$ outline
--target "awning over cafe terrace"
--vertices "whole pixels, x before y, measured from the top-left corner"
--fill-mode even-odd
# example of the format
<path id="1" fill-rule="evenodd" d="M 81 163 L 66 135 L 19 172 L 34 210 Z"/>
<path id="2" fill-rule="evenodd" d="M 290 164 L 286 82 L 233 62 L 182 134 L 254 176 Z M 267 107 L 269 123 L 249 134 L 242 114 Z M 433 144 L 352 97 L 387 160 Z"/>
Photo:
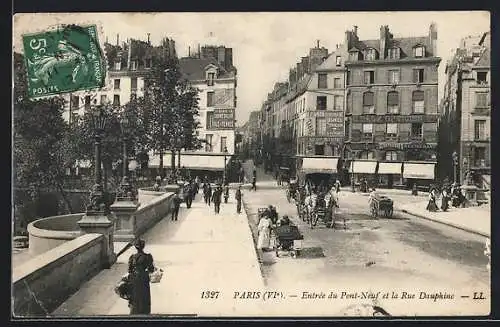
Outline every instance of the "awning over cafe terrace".
<path id="1" fill-rule="evenodd" d="M 192 170 L 222 171 L 224 170 L 224 155 L 204 155 L 182 154 L 181 152 L 181 168 Z M 156 155 L 151 157 L 148 164 L 149 168 L 159 168 L 159 157 L 160 156 Z M 169 168 L 171 165 L 171 154 L 165 154 L 163 157 L 163 164 L 164 168 Z M 226 155 L 226 166 L 229 162 L 232 155 Z M 178 158 L 176 155 L 175 160 L 176 168 L 178 164 Z"/>
<path id="2" fill-rule="evenodd" d="M 400 161 L 399 163 L 393 162 L 380 162 L 379 165 L 378 170 L 378 174 L 396 174 L 400 175 L 402 171 L 402 164 Z"/>
<path id="3" fill-rule="evenodd" d="M 435 163 L 407 163 L 405 162 L 403 166 L 403 178 L 418 179 L 427 179 L 434 180 Z"/>
<path id="4" fill-rule="evenodd" d="M 373 174 L 375 174 L 376 171 L 377 161 L 352 161 L 350 169 L 350 173 Z"/>
<path id="5" fill-rule="evenodd" d="M 329 174 L 336 173 L 337 171 L 338 158 L 303 158 L 302 165 L 302 171 L 307 174 L 318 173 L 325 173 Z"/>

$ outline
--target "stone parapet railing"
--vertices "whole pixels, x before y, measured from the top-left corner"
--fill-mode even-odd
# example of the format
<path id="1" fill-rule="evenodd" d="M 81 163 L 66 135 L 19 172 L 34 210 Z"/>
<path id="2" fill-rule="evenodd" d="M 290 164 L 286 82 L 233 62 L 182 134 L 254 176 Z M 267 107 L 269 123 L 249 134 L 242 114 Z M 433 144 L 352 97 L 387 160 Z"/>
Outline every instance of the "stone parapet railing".
<path id="1" fill-rule="evenodd" d="M 155 197 L 150 201 L 141 205 L 138 209 L 134 214 L 133 225 L 133 233 L 135 237 L 139 236 L 145 232 L 172 211 L 172 200 L 174 193 L 168 192 Z"/>
<path id="2" fill-rule="evenodd" d="M 66 242 L 74 239 L 78 237 L 82 234 L 78 225 L 77 222 L 83 217 L 84 213 L 74 214 L 55 216 L 44 218 L 31 222 L 27 227 L 29 235 L 29 252 L 32 257 L 54 248 Z"/>
<path id="3" fill-rule="evenodd" d="M 47 316 L 79 289 L 81 285 L 93 277 L 103 269 L 105 258 L 104 254 L 106 246 L 103 234 L 85 234 L 41 254 L 23 264 L 12 271 L 12 291 L 13 297 L 12 302 L 13 312 L 16 317 Z"/>

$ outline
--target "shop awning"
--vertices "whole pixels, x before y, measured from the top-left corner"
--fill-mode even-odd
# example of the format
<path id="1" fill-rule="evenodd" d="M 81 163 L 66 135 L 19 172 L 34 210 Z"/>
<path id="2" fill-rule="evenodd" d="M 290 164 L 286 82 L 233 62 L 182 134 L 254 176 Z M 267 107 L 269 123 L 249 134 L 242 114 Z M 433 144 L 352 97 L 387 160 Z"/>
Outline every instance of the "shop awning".
<path id="1" fill-rule="evenodd" d="M 302 171 L 307 174 L 318 173 L 326 173 L 330 174 L 332 173 L 336 173 L 337 171 L 338 158 L 303 158 Z"/>
<path id="2" fill-rule="evenodd" d="M 353 161 L 350 168 L 350 172 L 353 173 L 371 174 L 375 174 L 377 163 L 377 161 Z"/>
<path id="3" fill-rule="evenodd" d="M 429 179 L 433 180 L 434 178 L 435 163 L 404 163 L 403 178 L 424 179 Z"/>
<path id="4" fill-rule="evenodd" d="M 380 162 L 379 165 L 378 170 L 378 174 L 401 174 L 402 163 L 388 162 Z"/>
<path id="5" fill-rule="evenodd" d="M 224 156 L 210 155 L 202 155 L 182 154 L 181 152 L 181 167 L 192 170 L 201 170 L 222 171 L 224 168 Z M 149 164 L 148 163 L 149 168 L 159 168 L 159 155 L 155 155 L 150 157 Z M 168 169 L 171 165 L 171 154 L 165 154 L 163 157 L 163 166 Z M 232 155 L 226 155 L 226 166 L 229 162 Z M 179 157 L 175 156 L 176 166 L 178 165 L 178 158 Z"/>

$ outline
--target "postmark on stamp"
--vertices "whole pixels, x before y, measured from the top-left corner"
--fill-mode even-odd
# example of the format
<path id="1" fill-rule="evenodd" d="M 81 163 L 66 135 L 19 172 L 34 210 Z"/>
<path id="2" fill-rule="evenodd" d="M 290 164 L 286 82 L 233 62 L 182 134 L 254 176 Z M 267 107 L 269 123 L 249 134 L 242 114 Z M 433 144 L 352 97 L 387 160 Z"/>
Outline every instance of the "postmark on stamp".
<path id="1" fill-rule="evenodd" d="M 73 25 L 64 25 L 52 31 L 23 35 L 23 42 L 28 78 L 28 91 L 31 98 L 53 95 L 80 90 L 88 90 L 102 88 L 105 82 L 105 57 L 99 45 L 96 25 L 83 26 Z"/>

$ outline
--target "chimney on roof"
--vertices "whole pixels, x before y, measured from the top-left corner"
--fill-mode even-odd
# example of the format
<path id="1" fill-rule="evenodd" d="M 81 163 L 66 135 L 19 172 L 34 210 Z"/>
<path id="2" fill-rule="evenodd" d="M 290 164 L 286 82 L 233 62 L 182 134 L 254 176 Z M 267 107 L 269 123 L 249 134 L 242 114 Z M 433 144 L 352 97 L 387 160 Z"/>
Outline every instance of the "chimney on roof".
<path id="1" fill-rule="evenodd" d="M 385 56 L 388 43 L 390 36 L 389 29 L 388 25 L 384 25 L 380 27 L 380 38 L 379 40 L 380 44 L 379 53 L 380 59 L 385 59 L 386 56 Z"/>
<path id="2" fill-rule="evenodd" d="M 317 43 L 316 48 L 319 48 L 320 40 L 317 40 Z"/>
<path id="3" fill-rule="evenodd" d="M 199 43 L 198 44 L 198 58 L 201 59 L 201 47 Z"/>
<path id="4" fill-rule="evenodd" d="M 356 37 L 357 35 L 358 27 L 359 26 L 355 25 L 353 27 L 353 32 Z"/>
<path id="5" fill-rule="evenodd" d="M 150 39 L 150 33 L 147 33 L 147 41 L 149 45 L 151 44 Z"/>
<path id="6" fill-rule="evenodd" d="M 188 57 L 192 56 L 191 55 L 190 50 L 190 46 L 188 46 Z"/>
<path id="7" fill-rule="evenodd" d="M 432 52 L 432 56 L 437 56 L 437 28 L 435 23 L 434 22 L 430 24 L 429 31 L 429 44 Z"/>
<path id="8" fill-rule="evenodd" d="M 132 50 L 131 52 L 132 45 L 132 41 L 129 37 L 128 42 L 128 52 L 127 65 L 127 69 L 130 70 L 131 62 L 131 56 Z"/>
<path id="9" fill-rule="evenodd" d="M 119 46 L 119 35 L 117 32 L 116 45 Z"/>

